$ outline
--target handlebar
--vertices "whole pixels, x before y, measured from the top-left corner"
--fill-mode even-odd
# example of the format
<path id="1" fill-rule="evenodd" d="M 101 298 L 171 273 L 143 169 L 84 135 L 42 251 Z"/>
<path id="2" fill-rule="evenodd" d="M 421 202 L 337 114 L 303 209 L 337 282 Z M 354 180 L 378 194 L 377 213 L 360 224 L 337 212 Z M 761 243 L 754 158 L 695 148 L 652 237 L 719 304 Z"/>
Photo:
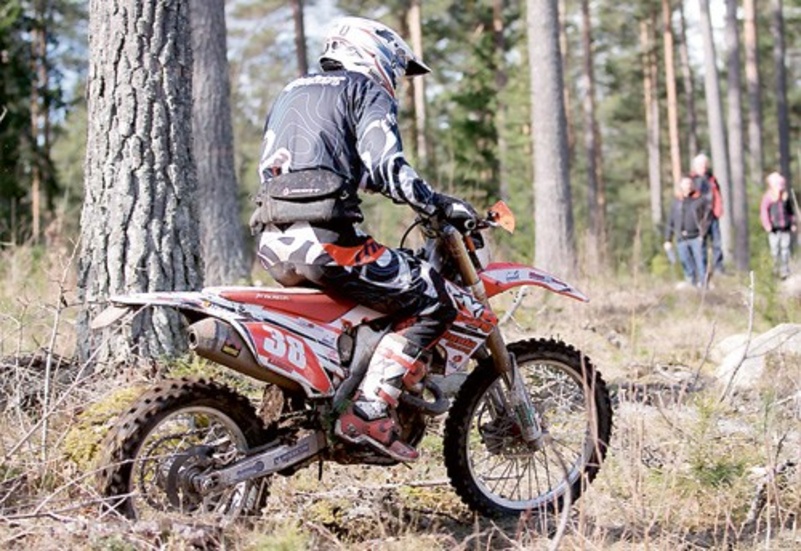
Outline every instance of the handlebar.
<path id="1" fill-rule="evenodd" d="M 501 227 L 510 233 L 514 233 L 515 223 L 514 214 L 503 201 L 499 201 L 487 210 L 486 217 L 466 219 L 458 221 L 451 221 L 441 211 L 426 217 L 418 216 L 415 221 L 404 234 L 401 240 L 401 245 L 405 242 L 406 238 L 414 227 L 422 225 L 425 233 L 440 233 L 448 226 L 454 226 L 461 234 L 468 234 L 478 230 Z"/>

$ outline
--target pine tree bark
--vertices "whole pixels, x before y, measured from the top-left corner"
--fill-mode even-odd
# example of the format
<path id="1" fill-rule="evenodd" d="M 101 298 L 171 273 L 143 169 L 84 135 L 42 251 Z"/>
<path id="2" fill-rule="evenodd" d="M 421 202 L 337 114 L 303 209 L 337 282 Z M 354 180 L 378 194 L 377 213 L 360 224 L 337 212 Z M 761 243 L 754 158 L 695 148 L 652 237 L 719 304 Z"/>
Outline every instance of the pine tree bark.
<path id="1" fill-rule="evenodd" d="M 230 101 L 230 89 L 226 42 L 225 0 L 191 0 L 191 32 L 193 56 L 193 101 L 192 114 L 193 152 L 197 167 L 198 205 L 201 248 L 203 254 L 205 285 L 236 284 L 248 279 L 250 270 L 250 260 L 245 247 L 244 225 L 241 220 L 234 156 L 234 145 Z"/>
<path id="2" fill-rule="evenodd" d="M 705 77 L 705 91 L 711 147 L 711 165 L 721 190 L 724 212 L 720 222 L 724 263 L 731 257 L 733 240 L 731 187 L 723 112 L 716 61 L 716 55 L 709 11 L 709 0 L 699 0 L 700 12 L 700 25 L 702 33 L 704 53 Z"/>
<path id="3" fill-rule="evenodd" d="M 30 104 L 31 132 L 31 146 L 35 154 L 31 164 L 31 239 L 33 243 L 38 243 L 41 233 L 41 203 L 42 173 L 39 161 L 39 143 L 41 123 L 40 118 L 40 112 L 42 111 L 40 93 L 42 89 L 39 79 L 39 65 L 45 61 L 40 57 L 45 43 L 44 29 L 37 26 L 31 31 L 31 73 L 38 76 L 31 87 Z"/>
<path id="4" fill-rule="evenodd" d="M 163 308 L 138 314 L 127 335 L 101 335 L 89 331 L 88 323 L 109 295 L 135 291 L 197 290 L 202 284 L 196 210 L 196 178 L 191 149 L 191 56 L 188 0 L 91 0 L 89 4 L 89 31 L 88 132 L 84 205 L 81 217 L 81 247 L 78 274 L 78 295 L 84 306 L 78 319 L 78 354 L 84 360 L 98 361 L 128 359 L 131 350 L 145 357 L 171 356 L 183 350 L 185 340 L 178 318 Z"/>
<path id="5" fill-rule="evenodd" d="M 495 119 L 495 126 L 497 135 L 498 181 L 499 195 L 501 200 L 509 202 L 511 199 L 511 195 L 506 167 L 508 154 L 508 145 L 506 136 L 507 113 L 508 109 L 503 96 L 508 80 L 505 59 L 507 48 L 503 15 L 504 0 L 493 0 L 493 19 L 494 69 L 496 102 Z"/>
<path id="6" fill-rule="evenodd" d="M 410 80 L 413 94 L 414 118 L 415 126 L 414 126 L 417 160 L 424 167 L 428 165 L 428 145 L 426 135 L 427 125 L 425 91 L 425 78 L 414 78 Z M 412 49 L 418 58 L 423 59 L 421 0 L 411 0 L 407 16 L 407 21 Z"/>
<path id="7" fill-rule="evenodd" d="M 772 5 L 771 33 L 773 37 L 773 54 L 775 69 L 775 86 L 778 122 L 779 160 L 781 174 L 785 177 L 787 189 L 791 188 L 792 182 L 790 168 L 790 148 L 789 115 L 787 97 L 786 47 L 785 40 L 783 10 L 783 0 L 773 0 Z"/>
<path id="8" fill-rule="evenodd" d="M 304 7 L 303 0 L 291 0 L 295 33 L 295 40 L 298 71 L 300 75 L 305 75 L 309 71 L 308 64 L 305 32 L 304 15 Z"/>
<path id="9" fill-rule="evenodd" d="M 743 6 L 744 16 L 744 31 L 745 65 L 748 99 L 748 142 L 749 170 L 751 185 L 761 189 L 764 181 L 764 157 L 762 145 L 762 108 L 759 67 L 756 0 L 744 0 Z"/>
<path id="10" fill-rule="evenodd" d="M 732 212 L 733 216 L 732 221 L 734 228 L 734 265 L 738 271 L 747 271 L 750 263 L 748 228 L 748 212 L 743 153 L 744 149 L 742 111 L 740 53 L 737 14 L 738 0 L 726 0 L 727 85 L 728 111 L 728 148 L 730 165 Z"/>
<path id="11" fill-rule="evenodd" d="M 692 70 L 689 59 L 689 52 L 687 44 L 686 29 L 686 23 L 684 13 L 683 0 L 678 2 L 679 22 L 680 27 L 678 35 L 679 37 L 679 51 L 680 61 L 684 91 L 687 141 L 687 147 L 688 157 L 691 158 L 699 153 L 698 143 L 697 116 L 695 104 L 695 84 Z"/>
<path id="12" fill-rule="evenodd" d="M 648 169 L 652 225 L 657 231 L 661 231 L 663 219 L 660 142 L 660 123 L 657 84 L 657 78 L 658 74 L 654 52 L 653 26 L 650 20 L 642 20 L 640 24 L 640 46 L 642 51 L 644 99 L 647 140 Z"/>
<path id="13" fill-rule="evenodd" d="M 42 231 L 42 195 L 44 187 L 44 181 L 47 176 L 45 166 L 49 157 L 49 111 L 46 97 L 49 81 L 47 53 L 48 25 L 48 5 L 44 0 L 38 0 L 33 4 L 34 14 L 30 42 L 31 52 L 30 56 L 31 72 L 34 77 L 30 98 L 31 138 L 31 150 L 35 153 L 30 166 L 31 174 L 31 238 L 33 243 L 39 243 Z"/>
<path id="14" fill-rule="evenodd" d="M 566 21 L 567 17 L 567 0 L 558 0 L 559 20 L 559 40 L 563 75 L 568 71 L 569 65 L 569 47 L 567 35 L 567 25 Z M 570 86 L 566 85 L 563 91 L 563 98 L 565 110 L 567 126 L 566 130 L 568 147 L 568 158 L 572 161 L 574 155 L 575 141 L 575 135 L 572 112 Z"/>
<path id="15" fill-rule="evenodd" d="M 596 112 L 593 42 L 592 31 L 592 23 L 588 0 L 581 0 L 582 18 L 582 39 L 584 51 L 583 73 L 582 77 L 584 93 L 583 99 L 585 156 L 587 160 L 587 200 L 589 223 L 588 241 L 587 246 L 590 273 L 596 273 L 605 261 L 606 238 L 605 233 L 605 192 L 602 174 L 602 161 L 600 135 Z"/>
<path id="16" fill-rule="evenodd" d="M 575 274 L 577 268 L 571 193 L 570 187 L 568 150 L 563 92 L 564 85 L 559 44 L 557 0 L 527 0 L 527 39 L 531 80 L 533 150 L 534 174 L 535 260 L 536 264 L 560 276 L 569 277 Z"/>
<path id="17" fill-rule="evenodd" d="M 667 94 L 667 110 L 670 150 L 672 183 L 677 186 L 682 174 L 681 152 L 679 134 L 678 111 L 674 56 L 674 45 L 672 23 L 672 16 L 673 12 L 670 0 L 662 0 L 663 48 L 664 46 L 665 74 Z"/>

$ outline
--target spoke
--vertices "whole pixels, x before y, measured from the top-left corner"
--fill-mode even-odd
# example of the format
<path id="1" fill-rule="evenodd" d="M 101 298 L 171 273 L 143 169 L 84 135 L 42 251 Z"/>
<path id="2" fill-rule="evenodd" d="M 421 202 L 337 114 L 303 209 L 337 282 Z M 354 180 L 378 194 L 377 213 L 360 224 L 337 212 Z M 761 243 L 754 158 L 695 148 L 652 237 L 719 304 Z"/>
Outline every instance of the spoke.
<path id="1" fill-rule="evenodd" d="M 514 464 L 513 462 L 507 462 L 507 466 L 503 472 L 503 476 L 496 479 L 504 483 L 500 487 L 496 493 L 499 495 L 507 495 L 502 492 L 506 486 L 505 482 L 513 478 L 507 474 L 511 471 Z"/>
<path id="2" fill-rule="evenodd" d="M 575 447 L 570 445 L 566 443 L 561 439 L 557 438 L 552 438 L 551 443 L 553 445 L 557 445 L 561 448 L 568 451 L 572 457 L 581 458 L 584 454 L 584 450 L 579 446 Z"/>
<path id="3" fill-rule="evenodd" d="M 533 462 L 531 456 L 528 456 L 524 464 L 524 472 L 527 482 L 528 489 L 527 500 L 537 497 L 538 493 L 534 493 L 534 489 L 532 486 L 532 472 L 536 479 L 536 470 L 533 466 Z"/>
<path id="4" fill-rule="evenodd" d="M 515 457 L 514 461 L 516 480 L 517 482 L 513 491 L 516 490 L 517 494 L 518 500 L 522 500 L 521 489 L 520 490 L 521 484 L 521 477 L 520 472 L 519 463 Z"/>
<path id="5" fill-rule="evenodd" d="M 553 480 L 550 471 L 550 463 L 547 451 L 543 450 L 541 456 L 543 457 L 538 458 L 543 467 L 545 473 L 545 477 L 547 482 L 547 486 L 546 491 L 552 490 Z"/>
<path id="6" fill-rule="evenodd" d="M 487 388 L 474 410 L 468 449 L 471 470 L 487 498 L 521 510 L 528 507 L 543 508 L 562 496 L 581 473 L 590 454 L 587 447 L 592 437 L 588 430 L 588 424 L 595 413 L 585 400 L 586 389 L 582 385 L 580 371 L 559 361 L 546 360 L 519 364 L 533 404 L 545 428 L 549 430 L 551 436 L 550 443 L 536 453 L 523 441 L 515 420 L 509 417 L 507 389 L 499 383 L 499 379 Z"/>
<path id="7" fill-rule="evenodd" d="M 484 458 L 480 461 L 476 462 L 476 460 L 472 461 L 473 467 L 475 471 L 479 471 L 478 467 L 482 466 L 491 461 L 495 460 L 494 466 L 490 466 L 489 470 L 490 472 L 504 459 L 499 455 L 495 455 L 487 453 Z"/>

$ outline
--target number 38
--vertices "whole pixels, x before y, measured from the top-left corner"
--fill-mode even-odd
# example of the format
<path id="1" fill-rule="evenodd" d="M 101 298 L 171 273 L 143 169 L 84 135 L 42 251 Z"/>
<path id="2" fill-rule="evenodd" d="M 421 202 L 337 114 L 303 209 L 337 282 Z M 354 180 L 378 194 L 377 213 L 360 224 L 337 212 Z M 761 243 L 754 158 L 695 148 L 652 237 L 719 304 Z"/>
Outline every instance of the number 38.
<path id="1" fill-rule="evenodd" d="M 306 356 L 303 342 L 298 338 L 288 335 L 277 329 L 269 326 L 265 325 L 261 327 L 267 332 L 267 336 L 264 338 L 263 347 L 266 352 L 277 357 L 286 359 L 296 369 L 303 370 L 306 366 Z"/>

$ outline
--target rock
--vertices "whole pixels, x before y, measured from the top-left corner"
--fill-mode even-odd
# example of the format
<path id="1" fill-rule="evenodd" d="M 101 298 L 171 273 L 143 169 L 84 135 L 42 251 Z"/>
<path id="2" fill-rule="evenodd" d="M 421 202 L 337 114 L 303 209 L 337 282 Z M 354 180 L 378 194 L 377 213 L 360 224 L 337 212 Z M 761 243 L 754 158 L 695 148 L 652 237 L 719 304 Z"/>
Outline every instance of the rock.
<path id="1" fill-rule="evenodd" d="M 709 360 L 715 364 L 721 364 L 729 354 L 739 349 L 742 354 L 742 348 L 748 340 L 748 333 L 742 333 L 729 336 L 716 344 L 710 349 L 709 356 Z"/>
<path id="2" fill-rule="evenodd" d="M 722 385 L 728 385 L 730 381 L 733 389 L 751 389 L 757 387 L 765 375 L 766 357 L 770 354 L 793 354 L 801 356 L 801 324 L 781 324 L 767 332 L 752 339 L 750 343 L 744 342 L 728 353 L 716 370 L 716 376 Z"/>

